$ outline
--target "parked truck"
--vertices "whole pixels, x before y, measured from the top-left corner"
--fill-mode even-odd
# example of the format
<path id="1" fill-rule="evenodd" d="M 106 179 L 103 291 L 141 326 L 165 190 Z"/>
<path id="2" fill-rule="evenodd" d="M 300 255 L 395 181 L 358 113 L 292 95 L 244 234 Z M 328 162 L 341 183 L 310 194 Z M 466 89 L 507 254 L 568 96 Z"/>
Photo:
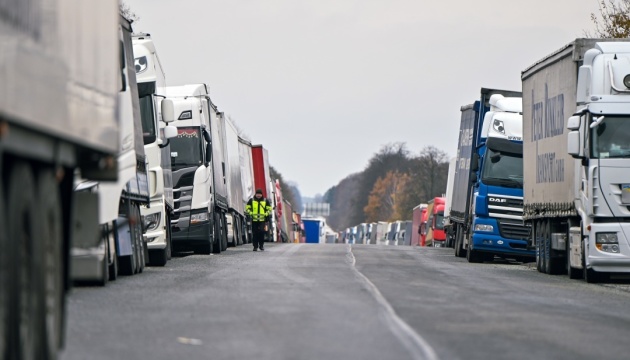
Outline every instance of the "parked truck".
<path id="1" fill-rule="evenodd" d="M 268 151 L 262 145 L 258 144 L 259 145 L 252 145 L 252 156 L 254 175 L 254 183 L 256 189 L 261 189 L 263 193 L 263 197 L 269 201 L 273 202 L 275 197 L 269 168 Z M 266 241 L 274 242 L 277 237 L 275 214 L 275 208 L 272 212 L 271 220 L 268 227 L 268 232 L 266 236 Z"/>
<path id="2" fill-rule="evenodd" d="M 149 187 L 141 121 L 131 36 L 131 22 L 120 16 L 121 66 L 122 85 L 118 97 L 118 116 L 120 124 L 119 151 L 117 158 L 118 174 L 118 182 L 99 182 L 80 179 L 74 191 L 95 191 L 98 195 L 100 228 L 93 234 L 101 239 L 95 247 L 93 238 L 85 238 L 75 239 L 72 248 L 72 264 L 71 268 L 73 281 L 96 283 L 103 285 L 109 280 L 115 280 L 119 272 L 124 275 L 131 275 L 142 271 L 145 265 L 143 231 L 142 223 L 140 219 L 140 206 L 149 206 Z M 164 132 L 173 136 L 176 129 L 168 126 Z"/>
<path id="3" fill-rule="evenodd" d="M 630 43 L 627 39 L 611 40 L 577 39 L 522 72 L 524 135 L 524 175 L 525 181 L 524 218 L 533 229 L 529 245 L 536 248 L 536 263 L 539 271 L 550 274 L 568 272 L 570 278 L 584 277 L 587 282 L 605 281 L 611 272 L 630 273 L 630 181 L 628 177 L 630 162 Z"/>
<path id="4" fill-rule="evenodd" d="M 444 228 L 446 239 L 445 246 L 453 248 L 455 241 L 455 235 L 450 220 L 450 211 L 452 202 L 453 194 L 455 172 L 457 157 L 452 157 L 449 161 L 449 165 L 445 198 L 444 213 Z"/>
<path id="5" fill-rule="evenodd" d="M 119 56 L 118 1 L 73 0 L 59 1 L 10 0 L 0 2 L 0 134 L 0 262 L 0 359 L 56 359 L 58 350 L 64 343 L 65 297 L 70 285 L 70 248 L 74 239 L 92 239 L 92 246 L 98 243 L 98 194 L 94 192 L 73 193 L 75 170 L 85 179 L 100 181 L 117 181 L 118 173 L 116 157 L 119 150 L 119 124 L 116 111 L 117 95 L 123 86 Z"/>
<path id="6" fill-rule="evenodd" d="M 227 241 L 233 247 L 243 244 L 243 240 L 246 229 L 245 210 L 245 201 L 250 200 L 244 198 L 242 181 L 239 142 L 238 130 L 231 120 L 223 113 L 219 113 L 218 116 L 223 128 L 223 135 L 225 142 L 226 178 L 226 182 L 228 194 L 228 212 L 226 213 L 227 227 Z"/>
<path id="7" fill-rule="evenodd" d="M 253 197 L 255 193 L 254 172 L 253 167 L 252 148 L 251 141 L 239 136 L 239 150 L 241 170 L 241 178 L 242 190 L 244 206 Z M 244 226 L 245 226 L 244 233 L 245 237 L 243 242 L 247 243 L 252 243 L 252 228 L 251 219 L 246 216 Z"/>
<path id="8" fill-rule="evenodd" d="M 521 260 L 533 257 L 535 253 L 528 243 L 530 228 L 523 222 L 522 142 L 521 92 L 482 88 L 480 98 L 472 105 L 462 107 L 462 113 L 453 196 L 451 204 L 449 220 L 454 228 L 455 238 L 455 255 L 466 256 L 469 262 L 493 261 L 495 255 L 514 258 Z"/>
<path id="9" fill-rule="evenodd" d="M 436 197 L 428 201 L 427 209 L 426 213 L 425 234 L 424 244 L 428 246 L 439 247 L 444 247 L 446 238 L 444 228 L 444 210 L 446 201 L 445 197 Z"/>
<path id="10" fill-rule="evenodd" d="M 427 205 L 426 203 L 422 203 L 412 208 L 412 222 L 411 241 L 410 246 L 421 246 L 421 228 L 423 216 L 423 212 L 426 212 Z"/>
<path id="11" fill-rule="evenodd" d="M 150 264 L 155 265 L 163 265 L 171 256 L 171 237 L 170 224 L 173 214 L 174 204 L 173 199 L 170 149 L 168 141 L 162 141 L 164 129 L 167 124 L 162 119 L 159 103 L 165 96 L 164 90 L 166 85 L 165 75 L 153 41 L 149 34 L 139 34 L 133 36 L 133 50 L 135 58 L 134 62 L 138 86 L 138 92 L 143 131 L 144 150 L 146 155 L 150 187 L 150 205 L 141 208 L 141 213 L 144 217 L 146 230 L 144 236 L 147 245 Z"/>
<path id="12" fill-rule="evenodd" d="M 174 187 L 174 213 L 170 224 L 172 235 L 172 247 L 177 250 L 192 250 L 200 254 L 219 253 L 223 250 L 222 244 L 225 231 L 224 213 L 217 207 L 215 192 L 223 188 L 216 185 L 214 173 L 217 168 L 222 172 L 222 166 L 215 166 L 215 162 L 221 161 L 222 156 L 215 153 L 214 143 L 218 141 L 211 130 L 212 125 L 218 122 L 216 108 L 210 98 L 206 84 L 190 84 L 186 85 L 166 87 L 166 92 L 169 96 L 161 101 L 162 118 L 171 122 L 177 127 L 177 137 L 171 140 L 170 154 Z M 218 150 L 223 154 L 223 147 Z M 222 175 L 219 181 L 223 182 Z"/>

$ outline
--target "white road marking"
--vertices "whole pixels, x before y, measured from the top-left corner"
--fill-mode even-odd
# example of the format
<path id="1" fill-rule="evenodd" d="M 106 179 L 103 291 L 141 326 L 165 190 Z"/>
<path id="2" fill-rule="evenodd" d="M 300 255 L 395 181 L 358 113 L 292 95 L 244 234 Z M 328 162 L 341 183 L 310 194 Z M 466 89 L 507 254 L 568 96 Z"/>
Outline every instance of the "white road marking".
<path id="1" fill-rule="evenodd" d="M 348 244 L 347 249 L 348 256 L 350 257 L 352 268 L 357 276 L 382 308 L 384 317 L 391 331 L 398 337 L 409 352 L 413 359 L 437 360 L 438 357 L 433 348 L 412 328 L 403 320 L 399 317 L 393 308 L 374 284 L 356 268 L 356 259 L 352 251 L 352 247 Z"/>

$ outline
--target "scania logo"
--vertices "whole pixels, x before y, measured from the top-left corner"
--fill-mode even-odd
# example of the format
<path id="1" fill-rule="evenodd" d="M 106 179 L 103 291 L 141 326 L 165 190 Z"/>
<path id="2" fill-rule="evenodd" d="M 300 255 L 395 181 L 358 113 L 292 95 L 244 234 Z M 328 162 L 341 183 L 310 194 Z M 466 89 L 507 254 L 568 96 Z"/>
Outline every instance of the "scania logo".
<path id="1" fill-rule="evenodd" d="M 502 203 L 506 203 L 507 201 L 507 199 L 505 199 L 489 197 L 488 200 L 489 202 Z"/>

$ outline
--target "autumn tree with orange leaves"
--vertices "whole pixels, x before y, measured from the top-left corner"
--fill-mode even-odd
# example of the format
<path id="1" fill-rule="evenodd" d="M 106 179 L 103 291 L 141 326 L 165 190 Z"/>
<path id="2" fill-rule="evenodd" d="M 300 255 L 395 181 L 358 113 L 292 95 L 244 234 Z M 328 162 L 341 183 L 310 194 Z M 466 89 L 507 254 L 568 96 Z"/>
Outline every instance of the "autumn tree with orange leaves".
<path id="1" fill-rule="evenodd" d="M 367 222 L 386 221 L 393 221 L 402 218 L 404 215 L 398 213 L 399 205 L 404 196 L 403 190 L 410 180 L 409 174 L 396 171 L 388 171 L 384 178 L 379 178 L 376 182 L 368 198 L 368 203 L 364 209 Z"/>

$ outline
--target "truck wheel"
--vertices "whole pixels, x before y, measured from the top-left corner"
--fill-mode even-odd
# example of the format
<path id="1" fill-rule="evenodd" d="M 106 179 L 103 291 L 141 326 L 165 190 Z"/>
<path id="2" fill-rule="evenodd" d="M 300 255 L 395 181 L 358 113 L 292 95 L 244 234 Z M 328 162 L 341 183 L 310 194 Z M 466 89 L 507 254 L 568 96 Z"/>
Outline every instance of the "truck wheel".
<path id="1" fill-rule="evenodd" d="M 214 211 L 214 223 L 213 230 L 214 228 L 211 247 L 213 253 L 217 254 L 221 253 L 222 243 L 221 230 L 220 215 L 218 211 Z"/>
<path id="2" fill-rule="evenodd" d="M 166 265 L 167 261 L 167 248 L 163 248 L 165 249 L 161 249 L 149 250 L 149 265 L 152 266 L 158 266 L 162 267 Z"/>
<path id="3" fill-rule="evenodd" d="M 20 359 L 34 359 L 38 357 L 35 353 L 35 349 L 41 349 L 44 341 L 38 328 L 43 327 L 44 319 L 43 309 L 38 308 L 37 299 L 43 298 L 43 291 L 39 291 L 38 286 L 43 278 L 37 274 L 40 265 L 33 255 L 41 254 L 35 246 L 36 239 L 41 233 L 37 230 L 40 225 L 36 203 L 36 189 L 34 179 L 27 164 L 19 163 L 11 169 L 8 187 L 8 201 L 11 211 L 7 211 L 8 232 L 9 240 L 15 244 L 14 250 L 15 280 L 13 291 L 9 291 L 11 306 L 9 313 L 11 317 L 11 322 L 8 334 L 11 338 L 10 349 L 13 358 Z"/>
<path id="4" fill-rule="evenodd" d="M 9 337 L 11 333 L 9 326 L 12 322 L 12 315 L 11 306 L 15 291 L 13 288 L 13 281 L 14 277 L 13 272 L 14 266 L 13 261 L 14 257 L 14 249 L 13 242 L 9 241 L 6 231 L 5 209 L 4 188 L 2 179 L 0 176 L 0 358 L 4 359 L 8 359 L 12 357 L 9 353 Z"/>
<path id="5" fill-rule="evenodd" d="M 544 242 L 543 241 L 545 258 L 544 261 L 545 266 L 544 271 L 547 274 L 552 275 L 556 275 L 561 274 L 563 266 L 561 259 L 556 256 L 554 258 L 551 243 L 551 219 L 547 219 L 542 222 Z"/>
<path id="6" fill-rule="evenodd" d="M 135 255 L 136 267 L 134 274 L 142 273 L 145 265 L 145 255 L 144 257 L 145 250 L 144 241 L 142 237 L 142 230 L 141 215 L 139 207 L 137 204 L 131 204 L 130 211 L 130 227 L 132 239 L 134 245 L 133 247 Z"/>
<path id="7" fill-rule="evenodd" d="M 482 254 L 475 250 L 471 249 L 470 245 L 470 243 L 466 253 L 466 257 L 469 263 L 481 263 L 483 260 Z"/>
<path id="8" fill-rule="evenodd" d="M 135 241 L 134 228 L 133 224 L 132 215 L 131 205 L 126 199 L 121 203 L 119 212 L 122 217 L 127 217 L 127 223 L 129 234 L 132 250 L 132 254 L 124 256 L 119 256 L 118 263 L 119 261 L 119 274 L 129 276 L 134 275 L 137 271 L 136 266 L 137 268 L 137 254 Z M 118 237 L 121 230 L 117 224 L 117 235 Z"/>

